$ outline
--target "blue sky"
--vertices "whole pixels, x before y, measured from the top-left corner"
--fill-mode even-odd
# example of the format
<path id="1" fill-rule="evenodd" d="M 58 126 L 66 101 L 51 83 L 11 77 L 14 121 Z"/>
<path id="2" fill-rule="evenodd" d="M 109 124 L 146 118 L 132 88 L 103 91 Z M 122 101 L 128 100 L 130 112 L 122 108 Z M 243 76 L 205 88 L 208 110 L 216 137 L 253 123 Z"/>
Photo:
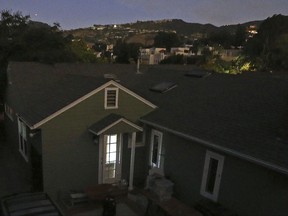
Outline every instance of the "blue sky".
<path id="1" fill-rule="evenodd" d="M 71 29 L 91 26 L 94 24 L 117 24 L 148 20 L 171 19 L 182 19 L 187 22 L 204 24 L 209 23 L 218 26 L 229 24 L 236 24 L 256 20 L 262 20 L 275 14 L 288 15 L 288 0 L 56 0 L 0 0 L 0 10 L 11 10 L 12 12 L 21 11 L 23 15 L 30 15 L 32 20 L 44 22 L 51 25 L 55 22 L 59 22 L 63 29 Z"/>

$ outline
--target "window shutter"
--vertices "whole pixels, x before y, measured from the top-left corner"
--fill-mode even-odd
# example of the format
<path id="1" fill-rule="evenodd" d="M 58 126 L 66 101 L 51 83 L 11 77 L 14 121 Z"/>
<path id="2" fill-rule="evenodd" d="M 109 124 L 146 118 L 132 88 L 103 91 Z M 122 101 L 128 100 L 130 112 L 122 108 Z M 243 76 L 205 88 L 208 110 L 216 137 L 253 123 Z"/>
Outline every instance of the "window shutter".
<path id="1" fill-rule="evenodd" d="M 117 95 L 116 90 L 108 90 L 107 93 L 107 107 L 115 107 L 116 105 L 116 99 Z"/>

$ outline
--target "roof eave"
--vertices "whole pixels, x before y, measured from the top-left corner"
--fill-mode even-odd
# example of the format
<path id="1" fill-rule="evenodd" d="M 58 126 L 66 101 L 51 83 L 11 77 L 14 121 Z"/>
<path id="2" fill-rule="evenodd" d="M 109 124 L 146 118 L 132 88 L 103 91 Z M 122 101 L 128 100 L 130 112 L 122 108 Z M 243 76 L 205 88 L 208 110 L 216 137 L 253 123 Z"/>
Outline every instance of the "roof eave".
<path id="1" fill-rule="evenodd" d="M 118 120 L 109 125 L 102 129 L 97 132 L 94 131 L 90 129 L 88 130 L 95 135 L 99 136 L 100 135 L 104 133 L 108 130 L 112 128 L 114 126 L 121 122 L 123 122 L 134 128 L 136 129 L 134 130 L 141 131 L 142 133 L 143 129 L 141 127 L 127 120 L 127 119 L 122 118 Z"/>
<path id="2" fill-rule="evenodd" d="M 142 119 L 140 119 L 141 122 L 148 125 L 164 130 L 173 134 L 189 140 L 194 141 L 205 146 L 221 151 L 228 154 L 248 161 L 261 166 L 271 169 L 275 171 L 283 174 L 288 175 L 288 169 L 277 165 L 249 155 L 241 153 L 232 149 L 227 148 L 223 147 L 211 142 L 192 136 L 161 125 Z"/>

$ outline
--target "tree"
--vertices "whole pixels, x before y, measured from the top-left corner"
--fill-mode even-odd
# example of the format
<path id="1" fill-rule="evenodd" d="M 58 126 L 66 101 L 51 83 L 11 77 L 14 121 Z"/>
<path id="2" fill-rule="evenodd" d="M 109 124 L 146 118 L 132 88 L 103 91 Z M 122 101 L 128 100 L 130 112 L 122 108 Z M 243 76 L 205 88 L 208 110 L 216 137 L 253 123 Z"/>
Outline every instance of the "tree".
<path id="1" fill-rule="evenodd" d="M 20 42 L 21 35 L 25 30 L 27 27 L 29 20 L 29 16 L 24 16 L 19 12 L 12 14 L 9 11 L 5 10 L 1 12 L 0 29 L 0 65 L 1 69 L 6 68 L 8 62 L 10 57 L 13 53 L 13 51 L 12 50 L 16 48 Z"/>
<path id="2" fill-rule="evenodd" d="M 237 27 L 234 37 L 233 42 L 233 46 L 237 47 L 242 46 L 244 45 L 246 38 L 246 34 L 245 27 L 239 24 L 238 23 Z"/>
<path id="3" fill-rule="evenodd" d="M 230 48 L 233 42 L 233 38 L 231 34 L 226 30 L 225 29 L 223 30 L 217 31 L 210 34 L 207 41 L 212 46 L 218 46 L 220 45 L 225 48 Z"/>
<path id="4" fill-rule="evenodd" d="M 10 58 L 13 54 L 13 49 L 17 48 L 17 47 L 20 42 L 21 34 L 25 29 L 27 26 L 29 20 L 29 16 L 24 16 L 19 12 L 12 14 L 9 11 L 5 10 L 1 12 L 0 27 L 0 104 L 1 102 L 3 97 L 6 84 L 6 69 Z"/>
<path id="5" fill-rule="evenodd" d="M 288 20 L 288 16 L 279 15 L 275 15 L 270 18 L 268 18 L 261 24 L 259 28 L 258 33 L 255 37 L 249 40 L 244 50 L 246 55 L 253 60 L 254 64 L 256 65 L 258 69 L 270 70 L 275 69 L 279 70 L 280 69 L 288 69 L 287 63 L 287 50 Z"/>
<path id="6" fill-rule="evenodd" d="M 4 94 L 6 71 L 7 66 L 9 61 L 34 61 L 47 63 L 79 61 L 82 62 L 91 62 L 95 61 L 87 51 L 87 47 L 82 45 L 82 49 L 80 49 L 81 45 L 76 49 L 72 42 L 71 37 L 64 37 L 59 24 L 55 22 L 52 27 L 46 24 L 33 22 L 31 21 L 29 16 L 23 16 L 20 12 L 12 13 L 9 11 L 5 10 L 1 12 L 0 27 L 0 101 Z"/>
<path id="7" fill-rule="evenodd" d="M 9 61 L 34 61 L 51 63 L 55 62 L 74 61 L 77 59 L 75 55 L 71 50 L 71 41 L 67 40 L 63 37 L 62 32 L 59 30 L 60 26 L 57 22 L 52 27 L 46 24 L 37 23 L 30 21 L 30 16 L 23 16 L 19 11 L 13 14 L 9 11 L 1 11 L 0 30 L 0 62 L 4 69 L 6 68 Z"/>
<path id="8" fill-rule="evenodd" d="M 92 51 L 88 49 L 86 44 L 85 41 L 80 39 L 77 39 L 72 41 L 71 48 L 72 52 L 77 56 L 77 60 L 81 62 L 89 62 L 91 63 L 96 62 L 96 57 Z"/>
<path id="9" fill-rule="evenodd" d="M 139 53 L 139 50 L 141 46 L 141 44 L 135 43 L 129 43 L 129 44 L 121 40 L 118 40 L 114 48 L 114 53 L 116 56 L 116 62 L 119 63 L 129 64 L 131 61 L 132 60 L 136 62 L 137 62 L 138 57 Z"/>
<path id="10" fill-rule="evenodd" d="M 63 37 L 62 32 L 58 30 L 58 26 L 46 27 L 42 27 L 32 26 L 28 25 L 28 26 L 22 34 L 19 42 L 16 47 L 12 49 L 12 55 L 10 56 L 10 60 L 21 61 L 34 61 L 48 63 L 78 61 L 77 54 L 73 53 L 71 41 Z"/>
<path id="11" fill-rule="evenodd" d="M 155 36 L 154 41 L 154 46 L 157 47 L 163 47 L 167 49 L 167 51 L 170 51 L 171 47 L 179 47 L 181 44 L 181 42 L 177 34 L 176 33 L 172 33 L 160 32 Z"/>

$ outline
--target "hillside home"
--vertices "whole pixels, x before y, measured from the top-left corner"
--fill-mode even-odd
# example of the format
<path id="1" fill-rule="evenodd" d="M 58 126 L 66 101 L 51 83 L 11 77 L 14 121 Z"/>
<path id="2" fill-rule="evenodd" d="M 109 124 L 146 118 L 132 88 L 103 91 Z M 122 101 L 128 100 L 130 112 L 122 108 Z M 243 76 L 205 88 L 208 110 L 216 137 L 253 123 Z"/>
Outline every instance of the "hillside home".
<path id="1" fill-rule="evenodd" d="M 221 50 L 219 54 L 221 58 L 222 59 L 226 61 L 231 61 L 237 59 L 237 57 L 239 57 L 242 51 L 241 49 L 225 49 Z"/>
<path id="2" fill-rule="evenodd" d="M 172 47 L 170 51 L 170 54 L 173 55 L 179 55 L 188 56 L 192 55 L 192 52 L 190 52 L 190 48 L 188 47 Z"/>
<path id="3" fill-rule="evenodd" d="M 288 135 L 288 75 L 284 73 L 250 73 L 238 75 L 214 74 L 187 66 L 176 66 L 168 65 L 140 67 L 141 73 L 136 73 L 135 65 L 56 64 L 51 65 L 11 62 L 8 69 L 8 83 L 6 105 L 8 111 L 6 120 L 8 139 L 28 171 L 36 189 L 42 189 L 53 197 L 59 190 L 81 189 L 97 183 L 113 183 L 125 178 L 129 182 L 130 190 L 135 186 L 144 185 L 149 169 L 157 167 L 174 183 L 174 196 L 193 207 L 206 200 L 216 203 L 241 215 L 287 215 L 288 209 Z"/>
<path id="4" fill-rule="evenodd" d="M 140 48 L 141 59 L 141 63 L 143 64 L 147 64 L 151 65 L 158 64 L 166 57 L 166 48 L 142 48 L 141 50 Z"/>

